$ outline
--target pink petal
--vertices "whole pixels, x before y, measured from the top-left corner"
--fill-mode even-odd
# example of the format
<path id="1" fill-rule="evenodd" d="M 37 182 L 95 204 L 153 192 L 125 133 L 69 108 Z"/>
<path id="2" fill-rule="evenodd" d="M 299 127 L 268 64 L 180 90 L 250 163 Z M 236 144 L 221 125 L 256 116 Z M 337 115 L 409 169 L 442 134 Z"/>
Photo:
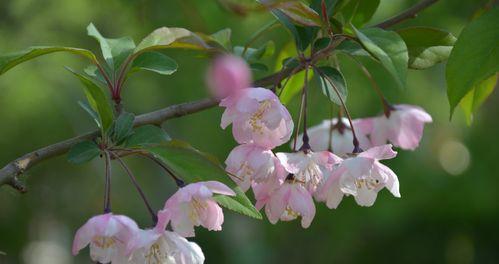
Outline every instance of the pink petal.
<path id="1" fill-rule="evenodd" d="M 391 144 L 387 144 L 385 145 L 384 145 L 373 147 L 359 154 L 358 157 L 362 157 L 367 158 L 379 160 L 390 159 L 394 158 L 397 154 L 397 152 L 392 150 L 392 146 Z"/>

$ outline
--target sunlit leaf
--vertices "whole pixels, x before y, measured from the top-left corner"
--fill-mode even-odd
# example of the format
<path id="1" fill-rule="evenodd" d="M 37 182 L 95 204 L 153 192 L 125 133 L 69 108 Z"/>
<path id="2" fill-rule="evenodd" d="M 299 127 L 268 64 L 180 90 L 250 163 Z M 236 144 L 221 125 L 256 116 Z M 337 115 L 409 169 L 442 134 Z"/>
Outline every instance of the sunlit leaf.
<path id="1" fill-rule="evenodd" d="M 403 39 L 407 46 L 409 54 L 409 67 L 413 69 L 425 69 L 448 59 L 456 39 L 451 33 L 437 29 L 425 27 L 412 27 L 399 30 L 397 32 Z"/>
<path id="2" fill-rule="evenodd" d="M 320 27 L 322 24 L 322 20 L 319 14 L 311 8 L 307 6 L 307 5 L 300 1 L 291 1 L 287 2 L 283 2 L 277 5 L 279 10 L 285 15 L 294 23 L 301 26 L 313 26 Z"/>
<path id="3" fill-rule="evenodd" d="M 100 150 L 99 148 L 94 142 L 90 141 L 83 141 L 73 146 L 70 150 L 68 154 L 68 161 L 75 164 L 79 164 L 87 162 L 93 159 L 99 155 L 100 154 Z"/>
<path id="4" fill-rule="evenodd" d="M 494 90 L 496 86 L 498 77 L 497 75 L 494 75 L 483 81 L 478 84 L 461 100 L 460 105 L 464 112 L 468 124 L 470 125 L 473 119 L 473 115 L 478 109 L 481 106 Z"/>
<path id="5" fill-rule="evenodd" d="M 218 45 L 226 50 L 230 51 L 232 47 L 231 40 L 231 30 L 232 29 L 226 28 L 210 35 L 200 34 L 202 33 L 196 33 L 201 37 L 209 44 L 214 43 Z"/>
<path id="6" fill-rule="evenodd" d="M 192 32 L 186 29 L 182 28 L 173 28 L 163 27 L 155 30 L 150 34 L 142 40 L 135 50 L 136 53 L 141 53 L 146 51 L 162 49 L 169 48 L 180 48 L 200 50 L 204 50 L 210 48 L 208 44 L 199 36 Z"/>
<path id="7" fill-rule="evenodd" d="M 67 52 L 83 56 L 88 58 L 95 63 L 96 57 L 91 51 L 83 49 L 67 47 L 51 46 L 34 46 L 21 51 L 5 54 L 0 56 L 0 75 L 6 72 L 19 64 L 37 57 L 48 54 L 58 52 Z"/>
<path id="8" fill-rule="evenodd" d="M 472 22 L 464 28 L 455 44 L 448 60 L 446 69 L 447 91 L 451 112 L 451 118 L 455 108 L 466 94 L 467 94 L 483 81 L 487 79 L 499 71 L 499 8 L 493 8 Z"/>

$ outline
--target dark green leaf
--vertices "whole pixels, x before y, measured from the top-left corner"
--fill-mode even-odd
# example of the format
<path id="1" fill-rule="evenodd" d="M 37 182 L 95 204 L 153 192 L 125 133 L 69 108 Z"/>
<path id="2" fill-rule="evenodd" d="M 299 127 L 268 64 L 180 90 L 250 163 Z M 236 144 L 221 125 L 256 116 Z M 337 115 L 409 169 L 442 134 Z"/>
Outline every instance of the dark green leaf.
<path id="1" fill-rule="evenodd" d="M 141 147 L 149 145 L 155 145 L 159 144 L 163 142 L 170 141 L 171 139 L 167 133 L 161 128 L 153 125 L 145 125 L 134 129 L 133 134 L 129 137 L 128 137 L 125 145 L 128 147 Z"/>
<path id="2" fill-rule="evenodd" d="M 407 46 L 409 55 L 409 67 L 413 69 L 425 69 L 448 59 L 456 39 L 451 33 L 437 29 L 425 27 L 412 27 L 396 31 L 403 39 Z"/>
<path id="3" fill-rule="evenodd" d="M 403 88 L 405 86 L 408 64 L 408 53 L 406 44 L 400 36 L 396 33 L 391 31 L 387 31 L 377 28 L 370 28 L 358 30 L 353 26 L 355 33 L 365 49 L 384 66 L 385 69 L 390 73 L 397 83 L 399 87 Z"/>
<path id="4" fill-rule="evenodd" d="M 498 77 L 497 75 L 494 75 L 483 81 L 478 84 L 461 100 L 460 105 L 464 111 L 467 122 L 470 125 L 473 119 L 473 115 L 478 109 L 481 106 L 494 90 L 496 86 Z"/>
<path id="5" fill-rule="evenodd" d="M 84 86 L 84 91 L 88 101 L 93 110 L 99 114 L 100 124 L 102 124 L 101 130 L 103 134 L 107 131 L 111 125 L 113 121 L 113 112 L 109 103 L 102 89 L 89 79 L 81 74 L 75 72 L 68 68 L 68 70 L 74 74 L 80 81 Z"/>
<path id="6" fill-rule="evenodd" d="M 275 51 L 275 44 L 273 41 L 269 41 L 257 49 L 253 48 L 247 48 L 246 52 L 244 52 L 244 51 L 244 47 L 240 46 L 236 46 L 234 49 L 234 54 L 241 56 L 246 60 L 250 62 L 254 62 L 273 55 Z"/>
<path id="7" fill-rule="evenodd" d="M 304 27 L 298 26 L 293 24 L 289 18 L 280 10 L 274 9 L 272 13 L 289 31 L 292 35 L 295 41 L 297 48 L 302 51 L 305 51 L 310 44 L 317 30 L 316 28 Z"/>
<path id="8" fill-rule="evenodd" d="M 113 133 L 114 138 L 116 142 L 120 142 L 127 137 L 131 133 L 133 128 L 133 124 L 135 117 L 132 113 L 127 113 L 125 112 L 120 115 L 115 122 Z"/>
<path id="9" fill-rule="evenodd" d="M 136 72 L 140 70 L 145 70 L 155 72 L 164 75 L 170 75 L 177 71 L 178 65 L 176 61 L 165 55 L 161 53 L 157 52 L 145 52 L 138 56 L 134 61 L 132 65 L 131 73 Z"/>
<path id="10" fill-rule="evenodd" d="M 221 182 L 231 187 L 237 192 L 237 196 L 233 198 L 216 198 L 224 200 L 223 204 L 230 209 L 234 208 L 234 210 L 246 212 L 250 216 L 260 219 L 261 215 L 254 207 L 251 203 L 245 202 L 248 199 L 242 191 L 238 191 L 237 186 L 227 174 L 219 162 L 213 157 L 205 153 L 198 151 L 187 143 L 181 141 L 173 140 L 160 146 L 150 147 L 146 149 L 163 162 L 181 177 L 184 181 L 189 182 L 208 181 L 212 180 Z M 247 210 L 241 210 L 240 206 L 244 206 Z M 235 205 L 236 201 L 240 205 Z M 234 202 L 230 201 L 228 200 L 234 200 Z"/>
<path id="11" fill-rule="evenodd" d="M 369 21 L 372 17 L 376 11 L 378 6 L 379 6 L 380 0 L 351 0 L 341 9 L 341 14 L 343 18 L 343 24 L 347 24 L 352 23 L 356 27 L 361 27 Z"/>
<path id="12" fill-rule="evenodd" d="M 162 27 L 154 31 L 145 38 L 140 43 L 135 50 L 136 53 L 141 53 L 147 51 L 169 48 L 183 48 L 188 49 L 203 50 L 211 48 L 201 37 L 190 31 L 186 29 L 182 28 L 172 28 Z"/>
<path id="13" fill-rule="evenodd" d="M 319 14 L 311 8 L 306 5 L 300 1 L 290 1 L 288 2 L 283 2 L 277 5 L 279 10 L 291 20 L 295 24 L 308 27 L 312 26 L 321 27 L 322 23 L 322 20 Z"/>
<path id="14" fill-rule="evenodd" d="M 342 74 L 337 69 L 327 66 L 317 68 L 318 72 L 316 72 L 316 77 L 319 82 L 323 94 L 327 96 L 331 101 L 338 105 L 342 106 L 341 100 L 344 102 L 346 102 L 348 92 L 346 83 Z"/>
<path id="15" fill-rule="evenodd" d="M 79 164 L 87 162 L 91 160 L 99 155 L 100 151 L 99 147 L 93 142 L 91 141 L 83 141 L 73 146 L 70 150 L 68 154 L 68 161 L 75 164 Z"/>
<path id="16" fill-rule="evenodd" d="M 96 57 L 91 51 L 83 49 L 67 47 L 47 46 L 37 46 L 35 47 L 31 47 L 22 51 L 11 53 L 5 54 L 0 57 L 0 75 L 21 63 L 35 58 L 44 55 L 57 52 L 67 52 L 83 56 L 88 58 L 95 63 Z"/>
<path id="17" fill-rule="evenodd" d="M 487 79 L 499 71 L 499 8 L 494 8 L 484 14 L 465 27 L 457 40 L 449 58 L 446 70 L 447 88 L 448 97 L 451 109 L 451 117 L 455 108 L 466 94 L 483 81 Z"/>
<path id="18" fill-rule="evenodd" d="M 101 122 L 100 124 L 100 119 L 98 115 L 87 103 L 80 101 L 78 101 L 78 103 L 82 109 L 84 109 L 92 118 L 99 128 L 103 127 L 102 126 Z"/>
<path id="19" fill-rule="evenodd" d="M 103 56 L 110 68 L 118 70 L 127 57 L 132 54 L 135 48 L 135 43 L 130 37 L 126 37 L 114 39 L 106 38 L 102 36 L 95 26 L 91 23 L 87 28 L 87 34 L 92 37 L 93 37 L 99 42 Z"/>
<path id="20" fill-rule="evenodd" d="M 330 44 L 331 40 L 331 39 L 327 37 L 323 37 L 316 40 L 313 45 L 314 50 L 319 51 L 317 50 L 321 50 L 325 48 Z"/>
<path id="21" fill-rule="evenodd" d="M 336 3 L 337 5 L 337 0 L 325 0 L 326 10 L 329 17 L 332 15 L 335 8 Z M 322 0 L 312 0 L 310 7 L 323 17 L 322 16 L 322 6 L 321 4 Z"/>
<path id="22" fill-rule="evenodd" d="M 250 65 L 250 69 L 256 72 L 265 72 L 269 71 L 269 69 L 265 64 L 261 63 L 253 63 L 251 64 Z"/>

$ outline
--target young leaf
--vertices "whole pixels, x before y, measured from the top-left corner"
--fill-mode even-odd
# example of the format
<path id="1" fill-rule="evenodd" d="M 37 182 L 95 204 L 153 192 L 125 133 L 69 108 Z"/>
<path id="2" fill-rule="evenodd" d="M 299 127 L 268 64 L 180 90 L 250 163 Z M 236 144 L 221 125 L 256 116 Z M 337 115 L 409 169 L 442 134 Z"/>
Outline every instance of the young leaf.
<path id="1" fill-rule="evenodd" d="M 312 41 L 314 36 L 317 31 L 317 28 L 304 27 L 298 26 L 292 23 L 290 19 L 281 11 L 277 9 L 273 9 L 271 12 L 289 31 L 292 35 L 295 41 L 297 48 L 301 51 L 305 51 Z"/>
<path id="2" fill-rule="evenodd" d="M 132 113 L 127 113 L 125 112 L 120 115 L 115 122 L 113 133 L 114 138 L 116 142 L 120 142 L 127 137 L 131 133 L 133 128 L 133 124 L 135 117 Z"/>
<path id="3" fill-rule="evenodd" d="M 217 44 L 226 50 L 230 50 L 232 49 L 231 38 L 231 30 L 230 28 L 226 28 L 208 36 L 203 36 L 204 38 L 208 43 L 213 42 Z"/>
<path id="4" fill-rule="evenodd" d="M 377 28 L 370 28 L 358 30 L 353 26 L 353 30 L 365 49 L 375 58 L 379 60 L 386 70 L 390 73 L 397 83 L 399 87 L 403 88 L 405 86 L 408 64 L 408 58 L 409 58 L 406 44 L 400 36 L 396 33 L 391 31 L 387 31 Z"/>
<path id="5" fill-rule="evenodd" d="M 292 1 L 288 2 L 283 2 L 278 5 L 278 9 L 285 15 L 294 23 L 301 26 L 312 26 L 321 27 L 322 23 L 322 20 L 319 14 L 309 7 L 300 1 Z"/>
<path id="6" fill-rule="evenodd" d="M 250 216 L 260 219 L 261 215 L 254 207 L 251 203 L 243 202 L 248 199 L 242 191 L 238 191 L 235 183 L 231 180 L 218 161 L 213 157 L 199 151 L 191 146 L 187 143 L 181 141 L 173 140 L 160 146 L 150 147 L 146 149 L 163 162 L 183 179 L 187 182 L 193 182 L 215 180 L 230 186 L 237 192 L 237 197 L 222 199 L 225 206 L 230 209 L 234 208 L 237 211 L 244 211 Z M 246 210 L 237 209 L 242 205 Z M 234 204 L 236 201 L 239 205 Z M 234 200 L 234 202 L 230 201 L 228 200 Z"/>
<path id="7" fill-rule="evenodd" d="M 178 68 L 176 61 L 165 55 L 161 53 L 157 52 L 145 52 L 138 56 L 133 62 L 132 67 L 130 73 L 136 72 L 141 70 L 145 70 L 155 72 L 159 74 L 166 75 L 170 75 L 176 72 Z"/>
<path id="8" fill-rule="evenodd" d="M 481 82 L 487 79 L 499 71 L 499 8 L 494 8 L 489 11 L 478 18 L 465 27 L 456 42 L 448 60 L 446 71 L 447 91 L 451 112 L 451 118 L 455 108 L 466 94 L 473 89 Z"/>
<path id="9" fill-rule="evenodd" d="M 89 79 L 86 77 L 67 68 L 67 69 L 77 77 L 84 86 L 84 91 L 88 101 L 93 110 L 99 114 L 100 124 L 103 124 L 101 129 L 104 134 L 107 131 L 111 125 L 113 121 L 113 112 L 109 103 L 102 89 Z"/>
<path id="10" fill-rule="evenodd" d="M 73 146 L 70 150 L 68 154 L 68 161 L 74 164 L 79 164 L 87 162 L 91 160 L 99 155 L 100 151 L 99 147 L 93 142 L 91 141 L 83 141 Z"/>
<path id="11" fill-rule="evenodd" d="M 380 3 L 380 0 L 351 0 L 341 9 L 341 14 L 343 18 L 344 25 L 350 23 L 357 27 L 361 27 L 369 21 L 372 17 L 376 11 Z"/>
<path id="12" fill-rule="evenodd" d="M 498 77 L 497 75 L 494 75 L 483 81 L 478 84 L 461 100 L 460 105 L 464 111 L 465 115 L 468 125 L 471 125 L 473 119 L 473 115 L 484 102 L 490 95 L 494 90 L 496 86 Z"/>
<path id="13" fill-rule="evenodd" d="M 140 42 L 140 43 L 135 50 L 135 53 L 141 53 L 147 51 L 169 48 L 183 48 L 188 49 L 203 50 L 210 49 L 210 47 L 201 37 L 190 31 L 186 29 L 182 28 L 171 28 L 163 27 L 155 30 Z"/>
<path id="14" fill-rule="evenodd" d="M 269 41 L 257 49 L 253 48 L 247 48 L 247 49 L 244 55 L 244 59 L 250 62 L 254 62 L 264 58 L 269 57 L 273 55 L 275 51 L 275 44 L 273 41 Z M 244 48 L 245 47 L 240 46 L 236 46 L 234 49 L 234 54 L 238 55 L 239 56 L 243 56 Z"/>
<path id="15" fill-rule="evenodd" d="M 78 103 L 82 109 L 86 111 L 92 118 L 99 128 L 102 128 L 102 124 L 100 123 L 100 119 L 98 115 L 87 103 L 80 101 L 78 101 Z"/>
<path id="16" fill-rule="evenodd" d="M 397 31 L 407 45 L 409 56 L 409 67 L 413 69 L 425 69 L 448 59 L 456 39 L 451 33 L 437 29 L 426 27 L 412 27 L 410 28 L 402 29 Z"/>
<path id="17" fill-rule="evenodd" d="M 91 23 L 87 28 L 87 34 L 90 36 L 95 38 L 99 43 L 101 48 L 102 54 L 107 63 L 111 69 L 118 70 L 127 57 L 132 54 L 135 48 L 135 44 L 133 40 L 129 37 L 118 38 L 116 39 L 111 39 L 103 37 L 94 25 Z"/>
<path id="18" fill-rule="evenodd" d="M 84 68 L 84 72 L 90 77 L 91 77 L 95 80 L 103 84 L 106 84 L 106 80 L 96 66 L 92 64 L 93 65 L 88 65 L 88 66 Z"/>
<path id="19" fill-rule="evenodd" d="M 170 141 L 171 139 L 165 131 L 159 127 L 152 125 L 145 125 L 134 129 L 133 134 L 127 138 L 125 146 L 130 148 L 137 147 L 141 147 L 149 145 L 155 145 L 159 144 L 163 142 Z"/>
<path id="20" fill-rule="evenodd" d="M 327 66 L 317 67 L 316 77 L 321 87 L 323 94 L 327 96 L 331 101 L 338 105 L 342 106 L 341 100 L 344 102 L 346 102 L 348 92 L 346 83 L 342 74 L 337 69 Z"/>
<path id="21" fill-rule="evenodd" d="M 234 189 L 236 196 L 234 197 L 222 195 L 215 195 L 214 198 L 220 205 L 228 209 L 244 215 L 258 219 L 262 219 L 261 214 L 256 210 L 251 202 L 241 189 L 240 187 L 236 187 L 232 189 Z"/>
<path id="22" fill-rule="evenodd" d="M 83 56 L 88 58 L 93 62 L 97 61 L 96 57 L 91 51 L 83 49 L 67 47 L 49 46 L 38 46 L 34 47 L 31 47 L 22 51 L 11 53 L 5 54 L 0 57 L 0 76 L 6 72 L 19 64 L 37 57 L 48 54 L 58 52 L 67 52 Z"/>

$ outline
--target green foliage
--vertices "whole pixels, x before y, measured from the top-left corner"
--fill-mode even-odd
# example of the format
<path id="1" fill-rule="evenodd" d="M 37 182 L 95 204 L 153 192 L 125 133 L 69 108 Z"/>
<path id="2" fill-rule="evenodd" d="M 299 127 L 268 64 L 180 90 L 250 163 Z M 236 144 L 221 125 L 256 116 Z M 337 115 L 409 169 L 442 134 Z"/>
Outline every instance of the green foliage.
<path id="1" fill-rule="evenodd" d="M 112 109 L 104 93 L 100 87 L 96 85 L 93 81 L 86 77 L 68 68 L 67 69 L 77 77 L 83 85 L 85 94 L 90 105 L 93 110 L 98 114 L 99 118 L 99 122 L 102 134 L 106 133 L 112 124 L 114 118 Z"/>
<path id="2" fill-rule="evenodd" d="M 316 77 L 319 82 L 323 94 L 327 96 L 331 101 L 338 105 L 342 106 L 341 101 L 346 102 L 348 92 L 347 85 L 343 76 L 338 70 L 332 67 L 327 66 L 317 67 Z"/>
<path id="3" fill-rule="evenodd" d="M 222 48 L 228 51 L 230 51 L 232 47 L 231 40 L 232 31 L 228 28 L 226 28 L 210 35 L 202 35 L 205 40 L 208 44 L 214 43 L 221 47 Z"/>
<path id="4" fill-rule="evenodd" d="M 214 198 L 219 204 L 228 209 L 238 213 L 258 219 L 262 219 L 261 214 L 254 207 L 251 201 L 245 194 L 240 187 L 232 187 L 236 194 L 236 196 L 215 195 Z"/>
<path id="5" fill-rule="evenodd" d="M 315 26 L 320 27 L 322 24 L 322 20 L 318 13 L 303 3 L 299 1 L 292 1 L 288 2 L 283 2 L 278 5 L 278 9 L 285 15 L 295 24 L 301 26 Z"/>
<path id="6" fill-rule="evenodd" d="M 471 91 L 481 85 L 479 84 L 499 71 L 499 8 L 494 8 L 470 23 L 465 27 L 457 40 L 449 58 L 446 70 L 447 88 L 448 99 L 450 104 L 451 114 L 451 118 L 455 108 L 463 98 Z"/>
<path id="7" fill-rule="evenodd" d="M 51 46 L 34 46 L 36 47 L 31 47 L 22 51 L 7 54 L 0 56 L 0 75 L 4 74 L 7 71 L 21 63 L 35 58 L 44 55 L 57 52 L 67 52 L 83 56 L 88 58 L 95 63 L 97 61 L 95 55 L 91 51 L 83 49 L 69 47 Z"/>
<path id="8" fill-rule="evenodd" d="M 152 71 L 153 72 L 164 75 L 170 75 L 176 72 L 178 68 L 176 61 L 165 55 L 161 53 L 157 52 L 145 52 L 137 57 L 132 63 L 132 67 L 129 73 L 133 73 L 142 70 Z"/>
<path id="9" fill-rule="evenodd" d="M 461 100 L 460 105 L 464 111 L 465 115 L 468 125 L 472 124 L 473 115 L 484 102 L 487 98 L 494 90 L 497 83 L 498 75 L 494 75 L 474 86 L 472 90 L 470 90 L 466 96 Z"/>
<path id="10" fill-rule="evenodd" d="M 73 146 L 70 150 L 67 157 L 68 161 L 74 164 L 81 164 L 89 161 L 93 159 L 99 155 L 100 154 L 100 150 L 98 146 L 92 141 L 83 141 Z"/>
<path id="11" fill-rule="evenodd" d="M 202 38 L 196 34 L 186 29 L 182 28 L 173 28 L 163 27 L 155 30 L 141 41 L 134 52 L 139 54 L 147 51 L 163 49 L 170 48 L 181 48 L 199 50 L 205 50 L 210 48 L 206 42 Z"/>
<path id="12" fill-rule="evenodd" d="M 123 113 L 118 117 L 114 123 L 112 134 L 114 141 L 118 143 L 122 142 L 125 139 L 132 133 L 133 125 L 135 117 L 132 113 L 125 113 L 127 112 Z"/>
<path id="13" fill-rule="evenodd" d="M 397 32 L 402 38 L 406 44 L 409 54 L 409 67 L 413 69 L 425 69 L 448 59 L 456 39 L 451 33 L 442 30 L 426 27 L 412 27 L 399 30 Z"/>
<path id="14" fill-rule="evenodd" d="M 335 10 L 336 9 L 336 5 L 341 1 L 335 0 L 325 0 L 326 10 L 328 16 L 331 16 Z M 315 11 L 322 16 L 322 8 L 321 4 L 322 0 L 312 0 L 310 6 Z"/>
<path id="15" fill-rule="evenodd" d="M 137 148 L 159 144 L 163 142 L 170 141 L 171 139 L 167 133 L 161 128 L 153 125 L 146 125 L 137 128 L 133 130 L 133 134 L 130 135 L 126 140 L 125 146 L 129 148 Z"/>
<path id="16" fill-rule="evenodd" d="M 222 182 L 229 186 L 237 192 L 237 197 L 216 198 L 222 200 L 222 204 L 228 208 L 237 212 L 242 213 L 254 218 L 261 219 L 261 215 L 248 200 L 246 196 L 229 177 L 220 164 L 215 158 L 192 147 L 188 143 L 176 140 L 156 146 L 145 148 L 163 162 L 183 179 L 187 182 L 193 182 L 214 180 Z"/>
<path id="17" fill-rule="evenodd" d="M 119 70 L 123 63 L 133 52 L 135 48 L 135 43 L 130 37 L 126 37 L 114 39 L 106 38 L 102 36 L 95 26 L 91 23 L 87 28 L 87 32 L 89 36 L 93 37 L 99 42 L 101 49 L 103 57 L 107 63 L 109 67 L 115 71 Z"/>
<path id="18" fill-rule="evenodd" d="M 361 27 L 368 22 L 369 22 L 379 6 L 380 0 L 349 0 L 341 10 L 341 17 L 340 21 L 345 25 L 352 24 L 356 27 Z"/>
<path id="19" fill-rule="evenodd" d="M 408 54 L 407 47 L 403 39 L 396 33 L 391 31 L 387 31 L 377 28 L 368 28 L 359 30 L 354 27 L 352 28 L 363 46 L 374 58 L 376 58 L 391 75 L 395 80 L 399 87 L 403 88 L 405 86 L 408 64 L 409 55 Z"/>

